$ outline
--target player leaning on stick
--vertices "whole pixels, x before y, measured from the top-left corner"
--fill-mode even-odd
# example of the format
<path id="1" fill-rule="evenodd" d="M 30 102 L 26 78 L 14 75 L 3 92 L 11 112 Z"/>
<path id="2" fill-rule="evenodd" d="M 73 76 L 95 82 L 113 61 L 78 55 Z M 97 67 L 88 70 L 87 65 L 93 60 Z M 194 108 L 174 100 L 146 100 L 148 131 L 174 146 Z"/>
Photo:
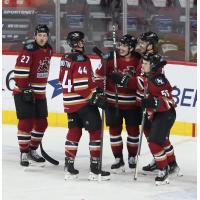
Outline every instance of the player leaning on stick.
<path id="1" fill-rule="evenodd" d="M 101 119 L 98 107 L 105 109 L 105 101 L 102 96 L 100 91 L 96 90 L 96 86 L 94 81 L 93 76 L 90 60 L 84 53 L 84 33 L 77 31 L 73 31 L 68 34 L 67 38 L 67 42 L 72 49 L 72 52 L 63 55 L 61 61 L 59 80 L 62 85 L 63 91 L 64 110 L 68 116 L 68 132 L 66 136 L 65 147 L 65 169 L 66 173 L 65 175 L 65 179 L 69 179 L 76 178 L 79 172 L 78 170 L 74 168 L 74 162 L 76 155 L 78 147 L 79 141 L 82 135 L 82 129 L 85 128 L 89 133 L 90 140 L 89 144 L 90 156 L 90 169 L 89 180 L 97 180 L 99 174 L 101 174 L 102 180 L 106 180 L 110 179 L 110 172 L 100 171 L 99 166 L 100 159 L 101 133 Z"/>
<path id="2" fill-rule="evenodd" d="M 18 120 L 19 118 L 18 127 L 18 132 L 17 134 L 20 151 L 21 152 L 20 163 L 23 166 L 29 166 L 29 160 L 32 160 L 41 163 L 45 162 L 45 159 L 37 154 L 36 150 L 41 142 L 43 135 L 48 125 L 47 120 L 48 110 L 47 112 L 46 89 L 47 81 L 49 73 L 49 69 L 50 61 L 52 54 L 52 47 L 48 44 L 49 30 L 47 26 L 41 24 L 36 27 L 35 32 L 35 41 L 25 44 L 23 49 L 18 56 L 14 71 L 15 75 L 15 80 L 16 84 L 13 92 L 17 115 Z"/>
<path id="3" fill-rule="evenodd" d="M 168 173 L 179 172 L 179 168 L 176 162 L 174 151 L 169 139 L 170 130 L 174 123 L 176 118 L 176 114 L 175 109 L 176 105 L 172 97 L 172 88 L 169 82 L 166 78 L 164 74 L 162 73 L 164 65 L 166 64 L 166 61 L 162 60 L 161 56 L 157 54 L 147 53 L 143 55 L 142 64 L 142 72 L 140 76 L 134 77 L 130 77 L 114 72 L 111 76 L 114 82 L 122 85 L 127 88 L 137 89 L 137 102 L 139 102 L 143 108 L 147 109 L 147 117 L 145 121 L 145 129 L 148 130 L 148 144 L 152 154 L 154 158 L 155 164 L 158 170 L 158 174 L 155 179 L 156 184 L 168 183 Z M 147 91 L 146 98 L 144 98 L 144 91 Z"/>
<path id="4" fill-rule="evenodd" d="M 107 79 L 106 88 L 106 94 L 109 107 L 106 110 L 106 123 L 109 127 L 109 129 L 111 148 L 116 161 L 112 164 L 111 168 L 114 173 L 124 171 L 124 164 L 125 166 L 123 155 L 123 142 L 121 134 L 122 130 L 123 119 L 125 120 L 126 130 L 128 135 L 127 136 L 128 163 L 130 169 L 135 169 L 135 157 L 137 153 L 139 137 L 139 126 L 141 122 L 141 108 L 136 105 L 136 92 L 137 91 L 122 87 L 117 87 L 118 99 L 118 106 L 116 109 L 115 90 L 115 85 L 111 79 L 110 76 L 114 69 L 114 59 L 111 53 L 106 66 L 106 75 Z M 134 52 L 137 41 L 138 40 L 129 34 L 125 34 L 127 35 L 122 36 L 119 42 L 119 46 L 117 52 L 117 57 L 116 61 L 117 65 L 117 69 L 119 72 L 128 74 L 130 76 L 136 76 L 139 70 L 140 57 Z M 104 66 L 96 70 L 96 74 L 99 81 L 104 78 Z M 115 110 L 118 109 L 118 111 Z"/>

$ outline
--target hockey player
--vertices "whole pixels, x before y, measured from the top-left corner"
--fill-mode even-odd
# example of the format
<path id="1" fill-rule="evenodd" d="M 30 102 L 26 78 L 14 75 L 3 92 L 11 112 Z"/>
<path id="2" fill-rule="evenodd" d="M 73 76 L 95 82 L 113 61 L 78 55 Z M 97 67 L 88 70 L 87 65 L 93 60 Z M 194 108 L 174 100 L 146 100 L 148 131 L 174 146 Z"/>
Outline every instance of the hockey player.
<path id="1" fill-rule="evenodd" d="M 140 35 L 137 40 L 136 51 L 142 55 L 146 54 L 147 53 L 157 53 L 158 50 L 157 47 L 159 39 L 158 35 L 154 32 L 150 31 L 146 32 L 145 32 Z M 144 172 L 153 172 L 157 170 L 157 167 L 155 162 L 153 158 L 152 162 L 142 168 Z M 143 130 L 148 142 L 148 138 L 150 130 L 149 130 L 148 126 Z M 172 146 L 171 148 L 173 148 Z"/>
<path id="2" fill-rule="evenodd" d="M 118 99 L 118 108 L 116 108 L 115 91 L 115 85 L 111 79 L 110 76 L 114 69 L 114 58 L 112 53 L 111 53 L 106 66 L 106 75 L 107 79 L 106 88 L 106 94 L 109 107 L 106 110 L 106 123 L 109 128 L 111 148 L 116 161 L 112 164 L 111 168 L 114 173 L 117 173 L 125 170 L 124 166 L 125 166 L 123 155 L 123 141 L 121 136 L 122 130 L 123 119 L 125 120 L 127 135 L 128 164 L 130 169 L 135 169 L 135 157 L 137 153 L 139 137 L 139 125 L 141 121 L 141 108 L 136 105 L 136 91 L 121 87 L 117 87 Z M 139 67 L 140 57 L 134 52 L 137 41 L 134 37 L 129 34 L 127 34 L 121 37 L 117 54 L 116 59 L 117 65 L 117 69 L 119 72 L 128 74 L 128 76 L 136 76 L 139 70 L 138 65 Z M 104 67 L 102 66 L 101 68 L 97 68 L 96 73 L 98 82 L 103 82 L 104 74 Z M 115 110 L 118 109 L 118 111 Z"/>
<path id="3" fill-rule="evenodd" d="M 23 166 L 29 166 L 29 160 L 34 161 L 40 163 L 44 163 L 45 159 L 36 153 L 36 151 L 41 141 L 48 124 L 47 121 L 48 110 L 47 112 L 47 103 L 45 94 L 46 90 L 47 81 L 49 73 L 50 60 L 52 55 L 52 47 L 48 44 L 49 30 L 47 26 L 41 24 L 36 27 L 35 32 L 34 41 L 30 43 L 25 44 L 17 59 L 15 67 L 15 87 L 13 91 L 16 110 L 18 120 L 18 131 L 17 135 L 18 139 L 19 147 L 21 153 L 20 160 L 20 164 Z"/>
<path id="4" fill-rule="evenodd" d="M 166 61 L 163 61 L 160 55 L 151 53 L 147 53 L 143 55 L 142 70 L 143 74 L 135 78 L 136 77 L 131 77 L 131 78 L 126 75 L 121 75 L 118 73 L 113 73 L 111 76 L 114 82 L 122 85 L 125 87 L 136 89 L 137 87 L 137 102 L 140 102 L 142 107 L 147 109 L 147 116 L 145 123 L 145 127 L 149 129 L 148 141 L 149 147 L 154 158 L 156 165 L 158 169 L 158 174 L 155 179 L 157 185 L 165 183 L 168 183 L 168 174 L 175 172 L 179 173 L 179 168 L 176 161 L 173 148 L 169 140 L 170 129 L 173 125 L 175 121 L 176 115 L 175 109 L 176 105 L 172 97 L 172 88 L 169 82 L 166 78 L 162 71 Z"/>
<path id="5" fill-rule="evenodd" d="M 149 31 L 144 33 L 143 33 L 139 36 L 137 40 L 137 44 L 135 50 L 137 52 L 141 54 L 150 53 L 157 53 L 157 43 L 158 45 L 159 38 L 157 34 L 151 31 Z"/>
<path id="6" fill-rule="evenodd" d="M 68 116 L 68 132 L 66 137 L 65 146 L 65 169 L 66 173 L 65 175 L 65 179 L 71 179 L 76 178 L 79 172 L 78 170 L 74 168 L 74 160 L 76 156 L 78 146 L 82 133 L 82 128 L 85 128 L 89 133 L 90 140 L 89 144 L 90 156 L 90 173 L 88 179 L 91 180 L 97 180 L 99 174 L 101 174 L 102 180 L 106 180 L 110 179 L 110 172 L 100 171 L 99 167 L 100 161 L 100 149 L 101 143 L 100 139 L 101 133 L 101 119 L 98 107 L 105 109 L 105 102 L 104 98 L 101 94 L 101 91 L 98 91 L 94 82 L 92 70 L 90 60 L 84 53 L 84 33 L 77 31 L 73 31 L 68 34 L 67 38 L 67 42 L 72 49 L 72 52 L 63 55 L 61 61 L 59 80 L 62 85 L 63 91 L 64 110 Z"/>

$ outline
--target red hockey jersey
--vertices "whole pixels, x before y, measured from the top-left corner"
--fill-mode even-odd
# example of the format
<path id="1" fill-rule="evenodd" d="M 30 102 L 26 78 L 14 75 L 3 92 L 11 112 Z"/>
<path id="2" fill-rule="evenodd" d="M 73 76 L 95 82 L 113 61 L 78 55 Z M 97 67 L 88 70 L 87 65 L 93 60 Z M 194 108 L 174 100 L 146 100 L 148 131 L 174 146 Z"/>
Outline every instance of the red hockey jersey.
<path id="1" fill-rule="evenodd" d="M 32 43 L 25 44 L 24 48 L 23 49 L 20 53 L 17 59 L 14 72 L 15 78 L 15 87 L 13 91 L 14 94 L 21 92 L 23 88 L 31 87 L 33 91 L 35 98 L 39 99 L 43 99 L 46 98 L 46 87 L 49 73 L 50 61 L 52 54 L 52 50 L 51 46 L 47 43 L 44 47 L 40 47 L 36 42 L 32 42 Z"/>
<path id="2" fill-rule="evenodd" d="M 60 84 L 62 85 L 63 95 L 64 111 L 68 113 L 75 112 L 79 110 L 81 108 L 89 104 L 89 100 L 96 89 L 96 85 L 95 85 L 93 73 L 90 60 L 87 56 L 78 51 L 62 55 L 61 61 L 59 79 Z"/>
<path id="3" fill-rule="evenodd" d="M 151 115 L 155 112 L 161 112 L 169 110 L 172 107 L 176 107 L 176 104 L 172 96 L 172 88 L 169 82 L 162 71 L 162 67 L 165 65 L 161 66 L 157 72 L 150 77 L 146 77 L 142 72 L 140 76 L 130 78 L 128 82 L 128 88 L 133 89 L 137 89 L 137 101 L 139 105 L 141 101 L 144 97 L 144 91 L 148 91 L 146 93 L 146 97 L 144 98 L 149 98 L 154 97 L 158 98 L 160 102 L 160 106 L 156 109 L 154 109 L 148 108 L 147 111 L 149 115 Z"/>
<path id="4" fill-rule="evenodd" d="M 118 100 L 118 104 L 120 109 L 129 109 L 134 107 L 137 106 L 136 101 L 136 90 L 117 86 Z M 128 73 L 132 76 L 136 76 L 140 71 L 139 65 L 140 61 L 141 60 L 137 57 L 132 57 L 129 61 L 125 60 L 125 58 L 121 56 L 117 55 L 117 68 L 118 72 L 127 73 Z M 114 63 L 113 56 L 111 53 L 111 55 L 107 62 L 106 69 L 106 93 L 108 104 L 111 106 L 115 106 L 116 101 L 115 96 L 115 85 L 112 80 L 111 81 L 110 75 L 114 70 Z M 98 67 L 95 73 L 96 75 L 96 80 L 99 86 L 101 87 L 103 86 L 104 72 L 104 66 Z"/>

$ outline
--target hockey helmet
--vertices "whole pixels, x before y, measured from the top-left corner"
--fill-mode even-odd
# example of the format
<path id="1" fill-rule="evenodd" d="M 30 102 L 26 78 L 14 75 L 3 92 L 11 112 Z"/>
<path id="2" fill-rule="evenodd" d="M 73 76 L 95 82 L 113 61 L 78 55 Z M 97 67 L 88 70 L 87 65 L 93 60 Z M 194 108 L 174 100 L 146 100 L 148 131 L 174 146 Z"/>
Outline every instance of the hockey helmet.
<path id="1" fill-rule="evenodd" d="M 161 55 L 157 54 L 149 53 L 145 53 L 147 54 L 144 54 L 142 58 L 144 58 L 142 59 L 150 62 L 150 71 L 153 72 L 157 71 L 157 70 L 160 66 L 160 64 L 163 60 Z"/>
<path id="2" fill-rule="evenodd" d="M 76 47 L 77 47 L 79 41 L 83 40 L 84 38 L 84 33 L 79 31 L 71 31 L 73 32 L 69 32 L 67 37 L 66 40 L 68 45 L 73 48 Z"/>
<path id="3" fill-rule="evenodd" d="M 154 32 L 150 31 L 148 32 L 142 33 L 138 38 L 138 40 L 140 40 L 148 42 L 151 44 L 156 45 L 158 43 L 159 39 L 158 35 Z"/>
<path id="4" fill-rule="evenodd" d="M 135 49 L 137 43 L 137 39 L 133 36 L 129 34 L 125 34 L 127 35 L 122 36 L 120 40 L 120 43 L 128 45 L 130 48 L 134 48 Z"/>
<path id="5" fill-rule="evenodd" d="M 47 33 L 48 37 L 49 35 L 49 27 L 48 29 L 47 25 L 43 24 L 40 24 L 36 26 L 35 31 L 35 35 L 37 35 L 37 33 Z"/>

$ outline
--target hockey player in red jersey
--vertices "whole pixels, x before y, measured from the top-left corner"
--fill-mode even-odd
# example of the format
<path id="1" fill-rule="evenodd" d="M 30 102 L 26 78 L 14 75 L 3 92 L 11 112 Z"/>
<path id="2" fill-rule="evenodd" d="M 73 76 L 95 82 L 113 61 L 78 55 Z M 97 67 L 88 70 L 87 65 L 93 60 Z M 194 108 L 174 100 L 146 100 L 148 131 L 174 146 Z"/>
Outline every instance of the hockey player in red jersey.
<path id="1" fill-rule="evenodd" d="M 62 86 L 63 90 L 63 94 L 64 110 L 68 116 L 68 132 L 66 136 L 65 147 L 65 172 L 66 170 L 65 179 L 76 178 L 79 172 L 78 170 L 74 168 L 74 161 L 77 152 L 79 141 L 81 137 L 82 133 L 82 128 L 85 128 L 89 133 L 90 140 L 89 144 L 90 156 L 90 173 L 88 179 L 91 180 L 97 180 L 99 174 L 101 174 L 102 180 L 106 180 L 110 179 L 110 172 L 100 171 L 99 167 L 100 161 L 100 147 L 101 143 L 100 139 L 101 133 L 101 119 L 98 107 L 105 109 L 105 102 L 104 98 L 101 94 L 101 92 L 96 89 L 96 84 L 95 84 L 90 60 L 84 53 L 84 33 L 77 31 L 73 31 L 68 34 L 67 38 L 67 42 L 72 49 L 72 52 L 63 55 L 61 61 L 59 80 Z"/>
<path id="2" fill-rule="evenodd" d="M 145 123 L 145 129 L 149 129 L 148 137 L 148 141 L 149 147 L 153 156 L 158 170 L 158 174 L 155 179 L 156 184 L 168 183 L 168 175 L 175 172 L 179 174 L 176 175 L 181 175 L 179 171 L 180 170 L 176 162 L 173 147 L 170 142 L 169 139 L 170 130 L 174 123 L 176 118 L 176 114 L 175 109 L 176 105 L 172 97 L 172 88 L 169 82 L 166 78 L 164 74 L 162 73 L 164 65 L 166 64 L 166 61 L 163 61 L 160 55 L 151 53 L 147 53 L 143 55 L 142 70 L 142 75 L 135 77 L 130 77 L 114 72 L 111 76 L 114 82 L 122 85 L 127 88 L 137 89 L 137 102 L 139 102 L 143 108 L 147 108 L 147 115 Z"/>
<path id="3" fill-rule="evenodd" d="M 135 50 L 137 52 L 141 54 L 141 55 L 147 53 L 157 53 L 157 46 L 159 39 L 158 35 L 155 33 L 151 31 L 150 31 L 143 33 L 139 36 L 137 40 L 137 44 Z"/>
<path id="4" fill-rule="evenodd" d="M 40 163 L 44 163 L 45 159 L 37 154 L 36 150 L 41 142 L 43 135 L 47 127 L 47 117 L 48 113 L 47 108 L 47 104 L 45 92 L 49 73 L 50 60 L 52 55 L 52 47 L 48 44 L 49 30 L 47 26 L 41 24 L 36 27 L 35 32 L 35 41 L 25 44 L 17 59 L 14 72 L 15 74 L 15 87 L 13 92 L 16 109 L 17 117 L 19 119 L 18 126 L 18 132 L 17 134 L 19 146 L 21 154 L 20 159 L 20 164 L 23 166 L 29 166 L 31 160 Z"/>
<path id="5" fill-rule="evenodd" d="M 158 35 L 154 32 L 150 31 L 143 33 L 138 37 L 137 47 L 136 45 L 136 51 L 143 55 L 147 53 L 157 53 L 158 50 L 157 47 L 159 39 Z M 155 161 L 153 158 L 152 162 L 142 168 L 144 172 L 153 172 L 157 170 L 157 166 Z M 145 136 L 146 136 L 148 142 L 148 139 L 150 131 L 148 127 L 145 127 L 144 132 Z M 168 147 L 169 151 L 173 151 L 173 147 L 170 143 Z"/>
<path id="6" fill-rule="evenodd" d="M 109 128 L 111 148 L 116 161 L 112 164 L 111 168 L 114 173 L 120 172 L 125 170 L 123 165 L 125 165 L 123 155 L 123 142 L 121 134 L 122 130 L 123 119 L 125 120 L 126 130 L 128 135 L 127 136 L 128 163 L 130 169 L 135 169 L 135 157 L 137 153 L 139 137 L 139 125 L 141 122 L 141 107 L 136 105 L 136 90 L 133 90 L 121 87 L 117 87 L 118 106 L 116 109 L 115 90 L 116 86 L 111 79 L 110 76 L 114 69 L 114 59 L 111 51 L 110 57 L 108 59 L 106 67 L 106 75 L 107 79 L 106 88 L 106 94 L 109 107 L 106 110 L 106 123 Z M 117 71 L 119 72 L 128 74 L 130 76 L 136 76 L 139 71 L 140 71 L 139 66 L 140 58 L 136 52 L 134 51 L 137 41 L 134 37 L 129 34 L 125 34 L 127 35 L 122 36 L 120 40 L 119 47 L 117 53 L 117 57 L 116 61 L 117 65 Z M 102 66 L 101 68 L 97 68 L 96 73 L 97 79 L 99 83 L 103 82 L 104 74 L 104 67 Z"/>

